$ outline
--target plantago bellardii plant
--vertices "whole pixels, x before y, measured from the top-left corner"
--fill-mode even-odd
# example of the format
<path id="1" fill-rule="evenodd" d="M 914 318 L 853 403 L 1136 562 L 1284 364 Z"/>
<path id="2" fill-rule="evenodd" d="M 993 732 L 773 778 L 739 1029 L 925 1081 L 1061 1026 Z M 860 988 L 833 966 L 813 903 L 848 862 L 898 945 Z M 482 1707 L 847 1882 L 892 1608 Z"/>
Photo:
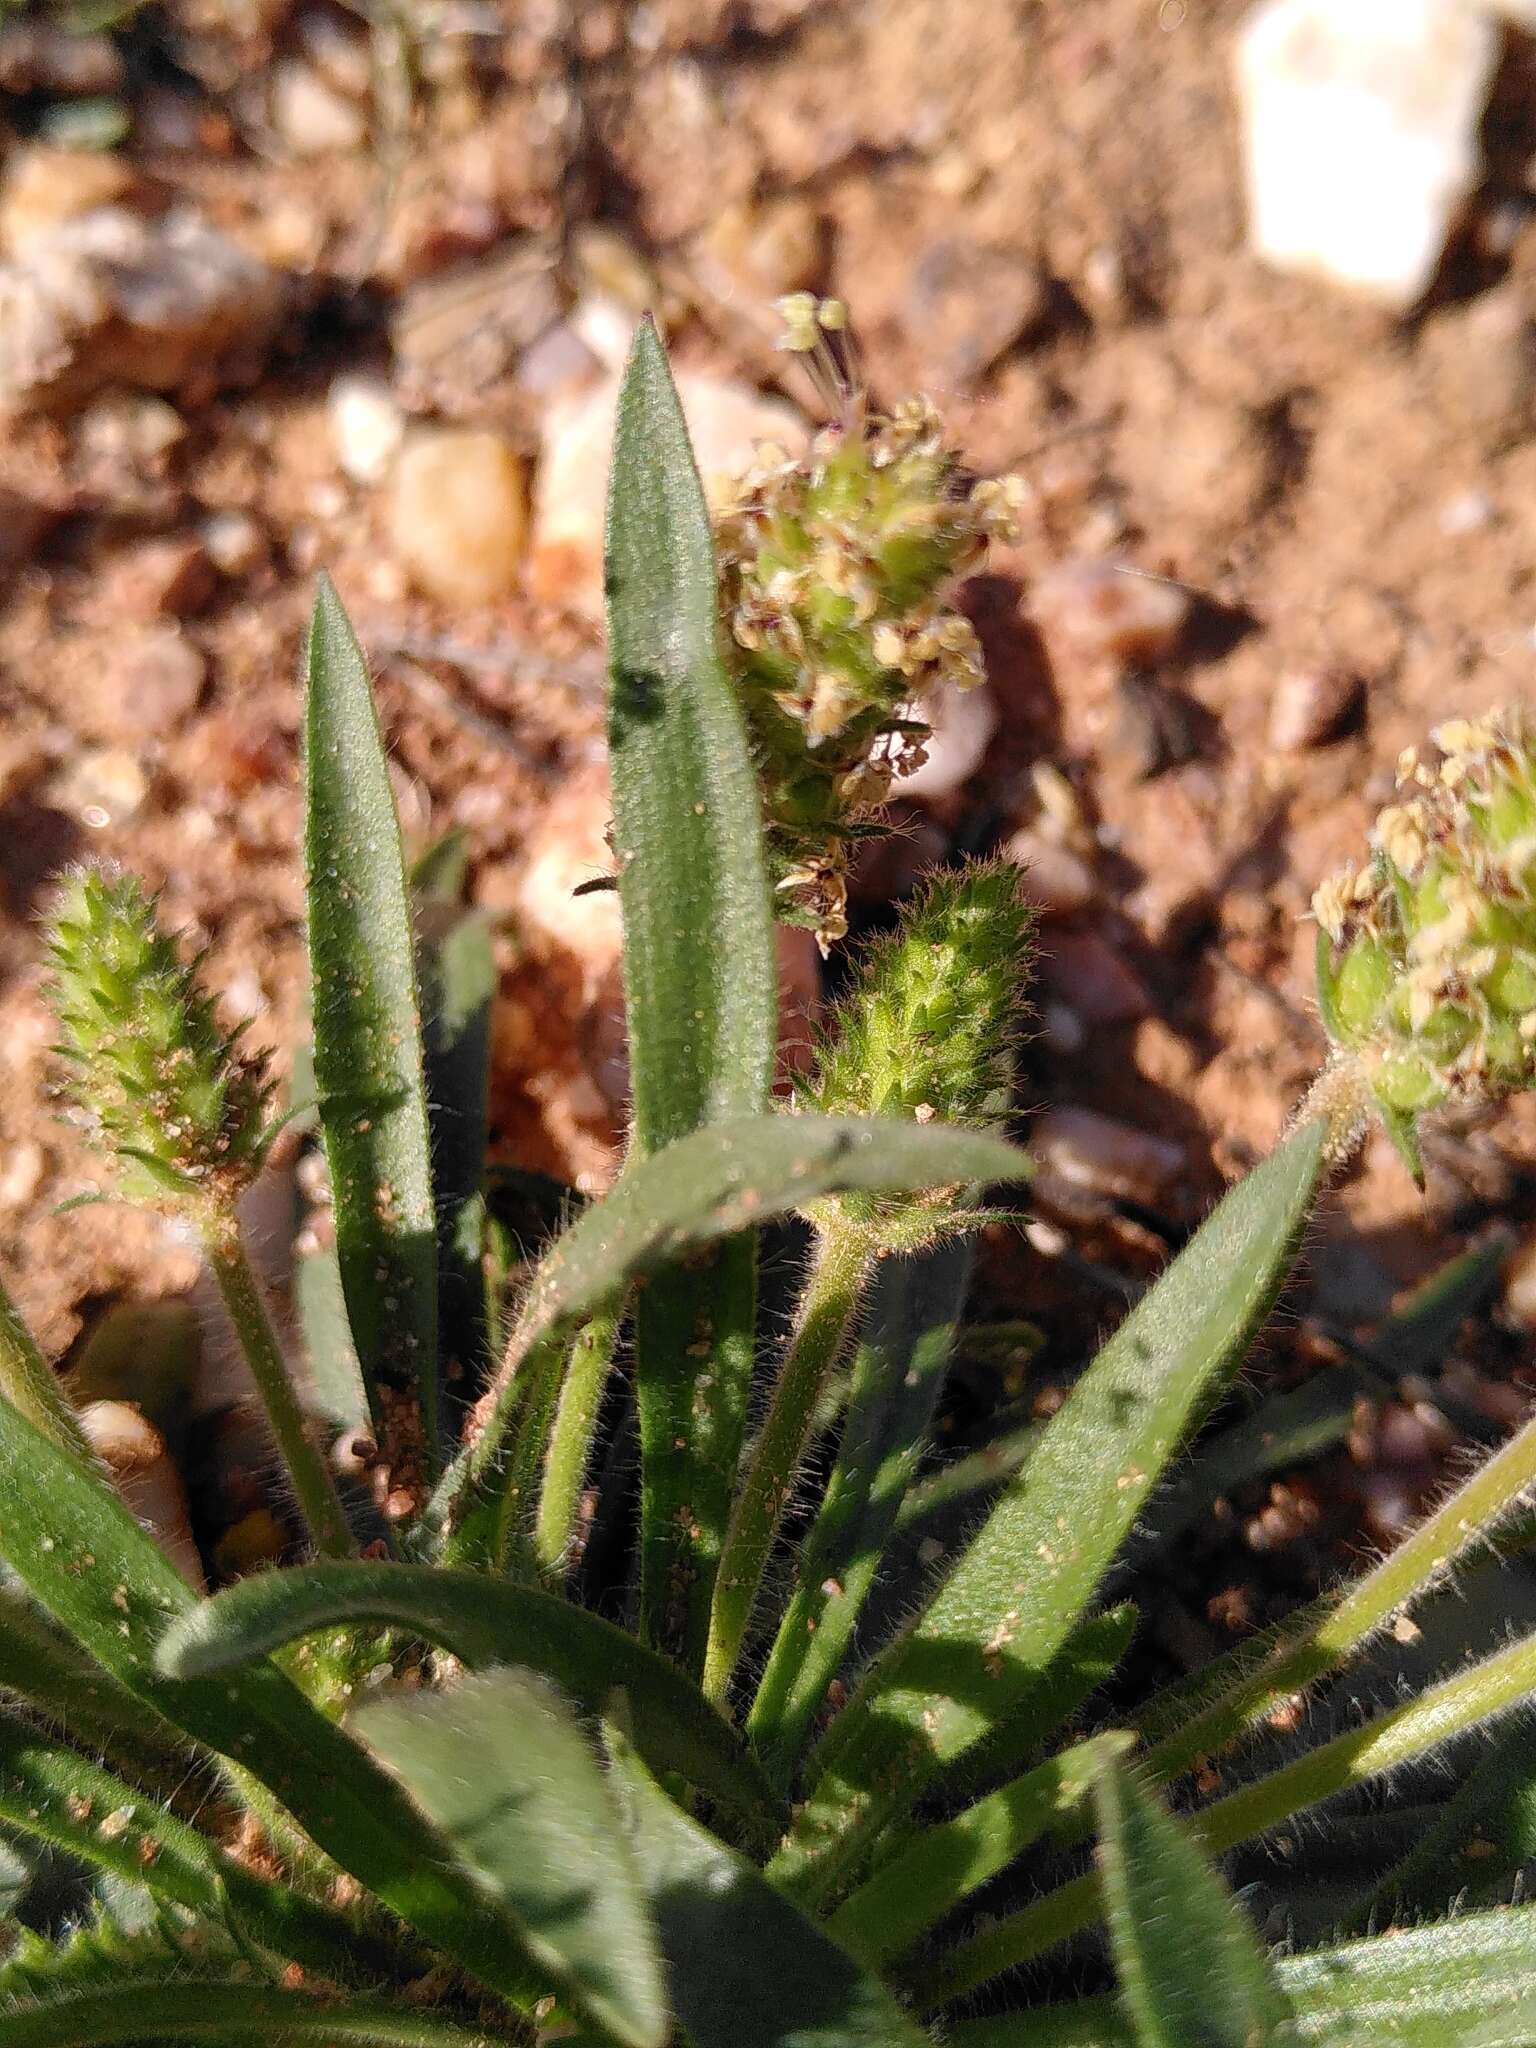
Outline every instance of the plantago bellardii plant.
<path id="1" fill-rule="evenodd" d="M 976 535 L 932 428 L 843 432 L 729 530 L 724 587 L 664 354 L 647 328 L 625 378 L 610 517 L 610 727 L 635 1119 L 618 1183 L 556 1233 L 523 1288 L 499 1359 L 473 1356 L 474 1178 L 431 1126 L 483 1086 L 483 949 L 441 950 L 442 916 L 414 928 L 367 671 L 333 592 L 322 590 L 309 650 L 308 877 L 319 1119 L 332 1177 L 346 1345 L 317 1358 L 386 1434 L 392 1556 L 321 1557 L 197 1598 L 110 1492 L 16 1315 L 0 1321 L 0 1830 L 63 1857 L 77 1887 L 72 1929 L 55 1942 L 16 1928 L 0 1976 L 5 2048 L 271 2039 L 431 2048 L 570 2040 L 632 2048 L 1015 2048 L 1390 2041 L 1404 2048 L 1519 2039 L 1536 1985 L 1536 1908 L 1502 1906 L 1399 1936 L 1274 1958 L 1233 1899 L 1213 1859 L 1425 1758 L 1522 1703 L 1536 1686 L 1536 1638 L 1516 1638 L 1313 1747 L 1223 1784 L 1222 1759 L 1440 1584 L 1536 1479 L 1536 1425 L 1515 1436 L 1373 1571 L 1133 1712 L 1094 1705 L 1138 1618 L 1105 1584 L 1175 1453 L 1233 1379 L 1283 1282 L 1330 1160 L 1330 1126 L 1313 1115 L 1227 1197 L 1076 1379 L 1061 1409 L 984 1488 L 985 1511 L 937 1572 L 912 1565 L 904 1531 L 965 1298 L 978 1190 L 1026 1170 L 1002 1135 L 1030 934 L 1009 870 L 985 863 L 936 878 L 859 967 L 796 1101 L 772 1104 L 775 908 L 836 932 L 847 832 L 872 824 L 869 749 L 914 738 L 898 711 L 930 657 L 898 621 L 931 611 Z M 240 1257 L 232 1203 L 271 1133 L 263 1077 L 230 1039 L 137 884 L 77 876 L 63 890 L 56 944 L 62 1020 L 77 1095 L 132 1194 L 179 1215 L 230 1270 Z M 1390 1108 L 1405 1057 L 1521 1080 L 1501 1024 L 1524 1011 L 1502 962 L 1475 958 L 1399 1009 L 1392 987 L 1449 951 L 1415 935 L 1513 872 L 1518 778 L 1504 728 L 1469 764 L 1470 817 L 1503 852 L 1490 868 L 1459 815 L 1420 863 L 1395 833 L 1378 874 L 1410 895 L 1358 893 L 1328 929 L 1342 1047 Z M 639 1504 L 634 1540 L 583 1558 L 603 1418 L 624 1429 L 620 1361 L 632 1391 Z M 757 1232 L 786 1214 L 811 1224 L 810 1267 L 787 1340 L 756 1304 Z M 446 1432 L 440 1348 L 486 1369 L 462 1443 Z M 300 1490 L 316 1448 L 268 1385 L 276 1435 Z M 775 585 L 786 617 L 727 641 L 720 626 Z M 1468 908 L 1463 941 L 1520 953 L 1519 933 Z M 234 1288 L 235 1324 L 254 1361 L 284 1362 Z M 858 534 L 858 574 L 801 574 L 822 550 Z M 818 1426 L 827 1430 L 824 1486 L 803 1462 Z M 886 1578 L 907 1621 L 891 1629 L 873 1592 Z M 830 1368 L 848 1353 L 846 1398 L 828 1404 Z M 1532 1781 L 1509 1751 L 1502 1786 Z"/>

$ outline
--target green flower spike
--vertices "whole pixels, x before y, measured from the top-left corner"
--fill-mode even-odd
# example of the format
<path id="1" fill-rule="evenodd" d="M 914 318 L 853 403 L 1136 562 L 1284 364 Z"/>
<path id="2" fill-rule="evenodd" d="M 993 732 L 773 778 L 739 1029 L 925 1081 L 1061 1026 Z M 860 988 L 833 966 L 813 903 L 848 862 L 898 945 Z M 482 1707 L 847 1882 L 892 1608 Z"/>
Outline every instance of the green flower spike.
<path id="1" fill-rule="evenodd" d="M 1511 710 L 1436 727 L 1431 755 L 1409 750 L 1399 763 L 1399 800 L 1380 813 L 1372 833 L 1370 865 L 1331 877 L 1314 894 L 1321 1012 L 1334 1047 L 1334 1062 L 1318 1087 L 1347 1143 L 1366 1108 L 1375 1108 L 1417 1180 L 1423 1181 L 1416 1126 L 1421 1114 L 1451 1101 L 1492 1101 L 1536 1083 L 1536 743 L 1521 713 Z"/>
<path id="2" fill-rule="evenodd" d="M 1020 896 L 1018 869 L 1009 862 L 985 861 L 929 877 L 893 932 L 870 943 L 850 991 L 838 1006 L 798 1096 L 804 1108 L 831 1115 L 888 1115 L 985 1128 L 1007 1112 L 1032 954 L 1033 913 Z M 825 1227 L 833 1211 L 847 1223 L 861 1222 L 890 1248 L 911 1248 L 932 1238 L 934 1199 L 890 1201 L 838 1196 L 818 1205 L 813 1220 Z M 966 1213 L 953 1220 L 968 1228 L 977 1219 Z"/>
<path id="3" fill-rule="evenodd" d="M 902 402 L 889 417 L 867 414 L 840 303 L 799 294 L 780 303 L 787 329 L 782 345 L 804 355 L 839 416 L 798 460 L 766 447 L 716 524 L 724 621 L 763 782 L 770 855 L 785 920 L 813 927 L 824 951 L 846 932 L 846 870 L 850 846 L 881 829 L 871 820 L 897 780 L 924 760 L 924 704 L 946 683 L 970 688 L 984 679 L 980 649 L 971 622 L 945 602 L 946 588 L 975 565 L 990 537 L 1013 538 L 1025 488 L 1018 477 L 972 483 L 944 442 L 939 414 L 922 398 Z"/>
<path id="4" fill-rule="evenodd" d="M 213 1003 L 197 982 L 198 961 L 184 962 L 174 940 L 158 924 L 155 903 L 135 876 L 81 869 L 64 878 L 50 931 L 54 1006 L 63 1032 L 59 1052 L 71 1068 L 67 1092 L 114 1160 L 123 1194 L 162 1207 L 211 1196 L 224 1208 L 256 1174 L 273 1130 L 266 1111 L 271 1090 L 258 1065 L 238 1051 L 238 1035 L 221 1030 Z"/>

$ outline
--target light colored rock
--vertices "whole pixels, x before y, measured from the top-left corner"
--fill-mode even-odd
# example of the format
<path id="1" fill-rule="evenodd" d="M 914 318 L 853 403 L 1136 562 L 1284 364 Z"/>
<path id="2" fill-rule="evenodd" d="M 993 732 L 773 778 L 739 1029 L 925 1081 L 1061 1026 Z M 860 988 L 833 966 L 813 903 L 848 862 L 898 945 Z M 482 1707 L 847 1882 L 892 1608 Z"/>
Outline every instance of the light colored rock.
<path id="1" fill-rule="evenodd" d="M 134 188 L 133 168 L 122 158 L 104 151 L 69 150 L 38 144 L 17 149 L 8 161 L 0 194 L 0 246 L 9 257 L 23 256 L 35 241 L 67 220 L 121 200 Z"/>
<path id="2" fill-rule="evenodd" d="M 308 65 L 296 60 L 284 60 L 273 67 L 270 88 L 270 111 L 273 129 L 291 151 L 298 155 L 313 156 L 357 150 L 367 138 L 366 117 L 354 100 L 346 96 Z"/>
<path id="3" fill-rule="evenodd" d="M 114 616 L 143 621 L 164 617 L 183 618 L 199 610 L 212 595 L 216 582 L 215 570 L 202 540 L 194 535 L 174 535 L 133 543 L 121 550 L 108 567 L 106 580 L 109 603 Z"/>
<path id="4" fill-rule="evenodd" d="M 207 394 L 258 373 L 284 306 L 284 286 L 276 275 L 194 212 L 180 210 L 151 223 L 116 207 L 100 208 L 65 222 L 30 244 L 26 261 L 0 266 L 0 407 L 69 408 L 110 386 Z"/>
<path id="5" fill-rule="evenodd" d="M 1029 609 L 1051 640 L 1058 638 L 1089 654 L 1127 664 L 1152 665 L 1171 656 L 1190 612 L 1190 598 L 1182 585 L 1138 571 L 1115 558 L 1071 558 L 1051 568 L 1034 584 Z"/>
<path id="6" fill-rule="evenodd" d="M 824 220 L 815 205 L 802 195 L 786 195 L 756 203 L 739 200 L 722 208 L 700 238 L 697 266 L 708 286 L 724 299 L 739 298 L 753 310 L 782 294 L 814 286 L 824 260 Z"/>
<path id="7" fill-rule="evenodd" d="M 602 555 L 605 506 L 619 380 L 615 376 L 598 387 L 550 410 L 536 486 L 529 577 L 531 586 L 541 598 L 599 618 L 603 610 Z M 766 441 L 793 449 L 803 441 L 805 428 L 799 413 L 783 401 L 765 398 L 746 385 L 682 371 L 676 381 L 706 492 L 717 502 L 727 484 L 751 464 L 756 446 Z"/>
<path id="8" fill-rule="evenodd" d="M 1185 1166 L 1183 1149 L 1150 1133 L 1085 1108 L 1065 1105 L 1050 1109 L 1033 1124 L 1029 1136 L 1030 1148 L 1042 1171 L 1073 1189 L 1098 1196 L 1136 1201 L 1152 1207 Z"/>
<path id="9" fill-rule="evenodd" d="M 1021 869 L 1021 894 L 1045 917 L 1069 916 L 1088 908 L 1097 897 L 1097 884 L 1091 867 L 1076 852 L 1032 828 L 1022 828 L 1011 837 L 1004 851 Z"/>
<path id="10" fill-rule="evenodd" d="M 905 714 L 925 718 L 932 726 L 931 736 L 924 744 L 926 759 L 912 773 L 902 776 L 894 788 L 899 795 L 934 803 L 952 794 L 978 770 L 999 724 L 997 709 L 990 692 L 984 684 L 967 690 L 947 686 L 934 700 L 919 707 L 905 707 Z"/>
<path id="11" fill-rule="evenodd" d="M 145 1527 L 192 1586 L 202 1591 L 205 1583 L 200 1557 L 190 1527 L 186 1497 L 180 1475 L 160 1433 L 137 1408 L 125 1402 L 104 1400 L 87 1402 L 78 1412 L 83 1434 L 105 1466 L 122 1501 L 141 1526 Z"/>
<path id="12" fill-rule="evenodd" d="M 209 558 L 220 574 L 231 577 L 249 575 L 268 560 L 269 548 L 266 534 L 254 516 L 242 510 L 231 508 L 210 514 L 201 527 L 202 539 Z"/>
<path id="13" fill-rule="evenodd" d="M 1499 50 L 1494 22 L 1461 0 L 1268 0 L 1249 15 L 1236 45 L 1236 79 L 1243 121 L 1251 244 L 1257 254 L 1278 268 L 1312 274 L 1356 289 L 1400 310 L 1414 304 L 1432 280 L 1458 212 L 1480 178 L 1478 128 Z"/>
<path id="14" fill-rule="evenodd" d="M 389 499 L 389 529 L 394 550 L 402 567 L 423 592 L 450 604 L 485 604 L 509 594 L 517 582 L 527 535 L 526 485 L 522 460 L 507 439 L 490 431 L 427 429 L 408 440 L 395 464 Z"/>
<path id="15" fill-rule="evenodd" d="M 389 386 L 382 379 L 360 375 L 343 375 L 332 381 L 327 398 L 327 417 L 340 469 L 352 480 L 363 485 L 377 484 L 386 476 L 404 440 L 405 417 Z"/>
<path id="16" fill-rule="evenodd" d="M 50 801 L 94 831 L 130 821 L 140 810 L 148 793 L 149 779 L 133 753 L 121 748 L 87 750 L 76 754 L 51 787 Z"/>
<path id="17" fill-rule="evenodd" d="M 1334 737 L 1360 702 L 1363 688 L 1359 677 L 1350 671 L 1335 666 L 1321 665 L 1289 672 L 1279 679 L 1271 704 L 1268 733 L 1271 746 L 1283 752 L 1296 752 L 1315 747 Z"/>

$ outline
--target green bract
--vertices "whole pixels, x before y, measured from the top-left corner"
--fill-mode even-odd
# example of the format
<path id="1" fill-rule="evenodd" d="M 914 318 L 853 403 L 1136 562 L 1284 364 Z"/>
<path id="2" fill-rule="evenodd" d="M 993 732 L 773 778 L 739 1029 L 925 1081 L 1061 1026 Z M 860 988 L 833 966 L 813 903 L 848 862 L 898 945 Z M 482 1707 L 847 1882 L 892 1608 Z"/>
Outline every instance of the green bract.
<path id="1" fill-rule="evenodd" d="M 1232 1189 L 1071 1382 L 1054 1416 L 947 1460 L 934 1447 L 988 1185 L 1018 1182 L 1028 1162 L 1003 1136 L 1031 931 L 1010 867 L 987 861 L 933 878 L 855 972 L 797 1101 L 773 1101 L 775 895 L 833 935 L 843 854 L 912 730 L 898 707 L 975 657 L 940 596 L 991 520 L 921 414 L 845 428 L 746 489 L 722 599 L 743 633 L 725 658 L 709 523 L 660 339 L 641 330 L 621 403 L 609 534 L 610 726 L 635 1118 L 628 1158 L 603 1199 L 561 1205 L 513 1300 L 484 1148 L 493 964 L 452 847 L 405 867 L 365 662 L 333 591 L 321 587 L 307 665 L 307 875 L 318 1119 L 335 1200 L 335 1251 L 311 1253 L 301 1298 L 317 1402 L 370 1481 L 345 1499 L 241 1240 L 234 1200 L 263 1157 L 267 1092 L 132 879 L 77 874 L 63 888 L 54 954 L 71 1087 L 122 1180 L 197 1232 L 256 1381 L 305 1531 L 295 1562 L 200 1597 L 115 1494 L 22 1318 L 0 1297 L 0 1871 L 26 1921 L 0 1921 L 0 2035 L 7 2048 L 139 2048 L 186 2041 L 538 2048 L 1121 2048 L 1469 2048 L 1536 2040 L 1536 1908 L 1512 1906 L 1536 1849 L 1536 1779 L 1518 1710 L 1536 1693 L 1536 1636 L 1508 1629 L 1527 1597 L 1489 1539 L 1530 1540 L 1536 1422 L 1509 1439 L 1375 1567 L 1150 1699 L 1127 1657 L 1148 1556 L 1219 1491 L 1338 1436 L 1395 1367 L 1427 1374 L 1497 1261 L 1481 1248 L 1405 1306 L 1348 1373 L 1243 1415 L 1170 1492 L 1171 1466 L 1235 1384 L 1291 1267 L 1336 1144 L 1319 1113 Z M 1340 1067 L 1393 1112 L 1526 1080 L 1533 772 L 1517 725 L 1440 733 L 1443 760 L 1381 831 L 1370 877 L 1325 897 L 1325 985 Z M 1433 1667 L 1348 1677 L 1316 1742 L 1261 1743 L 1362 1649 L 1387 1659 L 1452 1571 L 1472 1566 L 1454 1641 Z M 1221 1864 L 1268 1841 L 1299 1867 L 1278 1959 Z M 841 371 L 839 309 L 793 304 L 791 332 Z M 1494 1738 L 1447 1802 L 1446 1747 L 1493 1724 Z M 814 1225 L 803 1275 L 767 1224 L 799 1214 Z M 1339 1940 L 1393 1914 L 1421 1923 L 1387 1940 Z M 1468 1891 L 1476 1912 L 1425 1918 Z"/>
<path id="2" fill-rule="evenodd" d="M 1494 1099 L 1536 1081 L 1536 746 L 1519 711 L 1439 725 L 1427 755 L 1411 750 L 1400 764 L 1400 798 L 1375 821 L 1370 864 L 1329 878 L 1316 892 L 1312 905 L 1320 927 L 1319 976 L 1324 1018 L 1343 1073 L 1359 1079 L 1417 1170 L 1415 1127 L 1420 1114 L 1454 1099 Z"/>

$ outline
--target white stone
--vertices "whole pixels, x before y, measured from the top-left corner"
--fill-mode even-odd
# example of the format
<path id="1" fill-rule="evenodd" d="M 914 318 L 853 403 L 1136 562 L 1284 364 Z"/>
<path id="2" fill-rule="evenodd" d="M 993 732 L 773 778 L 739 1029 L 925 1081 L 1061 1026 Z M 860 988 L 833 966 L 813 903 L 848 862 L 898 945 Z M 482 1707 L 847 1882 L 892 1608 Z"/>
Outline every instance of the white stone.
<path id="1" fill-rule="evenodd" d="M 510 593 L 518 579 L 527 529 L 526 484 L 521 457 L 505 437 L 493 432 L 451 428 L 423 428 L 407 443 L 394 467 L 388 503 L 388 523 L 395 559 L 418 589 L 444 603 L 459 606 L 490 604 Z"/>
<path id="2" fill-rule="evenodd" d="M 1278 268 L 1319 275 L 1400 308 L 1411 305 L 1430 283 L 1459 210 L 1480 179 L 1479 126 L 1500 44 L 1493 21 L 1461 0 L 1266 0 L 1248 18 L 1237 40 L 1236 75 L 1244 126 L 1250 241 L 1256 253 Z"/>
<path id="3" fill-rule="evenodd" d="M 618 385 L 617 377 L 549 409 L 535 492 L 530 582 L 539 597 L 600 619 L 603 605 L 602 566 L 604 519 Z M 766 398 L 746 385 L 686 371 L 677 374 L 678 390 L 706 493 L 717 500 L 722 486 L 750 466 L 756 447 L 767 440 L 791 451 L 802 445 L 806 431 L 800 415 L 784 401 Z"/>
<path id="4" fill-rule="evenodd" d="M 902 776 L 893 786 L 893 794 L 932 802 L 952 794 L 976 772 L 997 729 L 999 713 L 985 684 L 966 690 L 950 685 L 922 705 L 904 707 L 904 714 L 926 719 L 932 727 L 932 735 L 925 743 L 926 760 L 912 773 Z"/>
<path id="5" fill-rule="evenodd" d="M 292 151 L 300 155 L 318 155 L 356 150 L 367 139 L 366 117 L 356 104 L 339 92 L 306 64 L 288 59 L 275 66 L 271 82 L 271 116 L 274 129 Z"/>
<path id="6" fill-rule="evenodd" d="M 391 466 L 404 438 L 405 417 L 389 386 L 380 379 L 362 375 L 344 375 L 334 379 L 327 396 L 327 415 L 339 468 L 356 483 L 369 485 L 381 482 Z"/>

